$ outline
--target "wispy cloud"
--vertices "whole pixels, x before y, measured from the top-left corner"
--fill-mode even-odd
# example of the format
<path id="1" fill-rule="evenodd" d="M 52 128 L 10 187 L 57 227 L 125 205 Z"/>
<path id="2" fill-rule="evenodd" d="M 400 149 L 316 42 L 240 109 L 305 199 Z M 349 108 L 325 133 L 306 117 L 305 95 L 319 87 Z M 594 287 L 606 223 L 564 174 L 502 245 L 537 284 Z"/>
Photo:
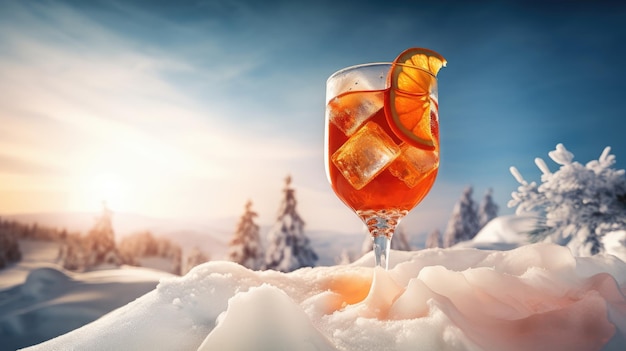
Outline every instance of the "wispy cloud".
<path id="1" fill-rule="evenodd" d="M 316 151 L 280 134 L 255 133 L 255 128 L 241 123 L 256 106 L 237 106 L 237 99 L 225 100 L 219 90 L 224 84 L 253 70 L 261 61 L 253 55 L 243 56 L 237 61 L 223 59 L 223 48 L 182 49 L 176 53 L 168 52 L 168 47 L 155 45 L 105 26 L 85 14 L 65 5 L 45 3 L 13 4 L 0 25 L 0 136 L 0 175 L 4 189 L 35 190 L 45 183 L 48 190 L 72 192 L 90 177 L 112 171 L 124 175 L 138 194 L 162 193 L 175 203 L 176 197 L 189 197 L 190 186 L 220 187 L 219 179 L 242 182 L 252 174 L 259 179 L 285 172 L 272 166 L 302 157 L 315 157 Z M 216 64 L 212 66 L 196 64 L 199 53 L 215 55 Z M 44 168 L 54 170 L 48 177 L 43 173 Z"/>

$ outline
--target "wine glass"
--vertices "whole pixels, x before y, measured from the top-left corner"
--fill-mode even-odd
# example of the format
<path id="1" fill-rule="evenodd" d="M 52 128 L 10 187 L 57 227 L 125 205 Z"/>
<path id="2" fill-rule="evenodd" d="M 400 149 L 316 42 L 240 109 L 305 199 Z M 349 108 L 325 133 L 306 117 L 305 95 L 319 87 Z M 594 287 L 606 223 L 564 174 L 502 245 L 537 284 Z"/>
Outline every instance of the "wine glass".
<path id="1" fill-rule="evenodd" d="M 436 73 L 408 62 L 396 62 L 390 63 L 370 63 L 347 67 L 336 72 L 328 78 L 326 87 L 325 136 L 325 163 L 327 177 L 336 195 L 362 219 L 372 237 L 376 266 L 388 269 L 390 244 L 394 232 L 401 219 L 425 197 L 435 182 L 439 165 L 439 150 L 438 105 Z"/>

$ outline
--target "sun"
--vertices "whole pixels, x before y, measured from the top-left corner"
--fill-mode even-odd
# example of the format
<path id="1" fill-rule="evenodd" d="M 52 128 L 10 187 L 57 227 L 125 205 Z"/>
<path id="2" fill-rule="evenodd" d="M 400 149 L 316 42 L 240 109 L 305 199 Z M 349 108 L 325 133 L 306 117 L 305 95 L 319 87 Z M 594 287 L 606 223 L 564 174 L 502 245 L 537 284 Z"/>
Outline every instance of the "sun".
<path id="1" fill-rule="evenodd" d="M 126 195 L 126 188 L 125 183 L 116 173 L 102 173 L 95 176 L 92 180 L 90 187 L 90 192 L 94 198 L 99 200 L 101 204 L 104 201 L 110 209 L 115 210 L 123 209 Z"/>
<path id="2" fill-rule="evenodd" d="M 100 211 L 104 202 L 109 209 L 117 212 L 122 211 L 126 208 L 128 189 L 127 182 L 117 174 L 112 172 L 105 172 L 101 173 L 93 174 L 83 176 L 73 195 L 72 202 L 72 206 L 75 210 L 95 212 Z"/>

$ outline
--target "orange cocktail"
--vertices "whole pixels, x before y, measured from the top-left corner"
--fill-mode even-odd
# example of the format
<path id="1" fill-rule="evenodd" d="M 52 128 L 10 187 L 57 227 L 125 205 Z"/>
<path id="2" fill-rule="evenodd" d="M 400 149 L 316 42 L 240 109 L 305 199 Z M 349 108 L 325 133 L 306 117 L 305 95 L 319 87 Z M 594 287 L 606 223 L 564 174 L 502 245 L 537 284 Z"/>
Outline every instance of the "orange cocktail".
<path id="1" fill-rule="evenodd" d="M 437 113 L 436 108 L 432 109 L 432 133 L 437 141 L 433 150 L 426 150 L 412 146 L 397 137 L 393 132 L 386 118 L 382 104 L 379 109 L 363 120 L 362 125 L 349 137 L 334 123 L 328 123 L 328 134 L 327 163 L 329 180 L 334 191 L 343 202 L 356 212 L 377 209 L 408 211 L 415 207 L 426 195 L 435 181 L 439 164 Z M 381 101 L 386 91 L 374 91 L 354 92 L 350 91 L 334 98 L 327 105 L 328 114 L 336 118 L 351 118 L 339 115 L 359 109 L 359 103 L 372 104 L 372 101 Z"/>
<path id="2" fill-rule="evenodd" d="M 376 254 L 377 264 L 386 266 L 389 242 L 398 222 L 425 197 L 433 185 L 437 175 L 439 164 L 439 131 L 437 86 L 436 73 L 446 62 L 441 56 L 429 49 L 407 49 L 392 63 L 377 63 L 354 66 L 338 71 L 328 79 L 326 95 L 326 170 L 329 181 L 336 195 L 360 217 L 368 227 L 374 240 Z"/>

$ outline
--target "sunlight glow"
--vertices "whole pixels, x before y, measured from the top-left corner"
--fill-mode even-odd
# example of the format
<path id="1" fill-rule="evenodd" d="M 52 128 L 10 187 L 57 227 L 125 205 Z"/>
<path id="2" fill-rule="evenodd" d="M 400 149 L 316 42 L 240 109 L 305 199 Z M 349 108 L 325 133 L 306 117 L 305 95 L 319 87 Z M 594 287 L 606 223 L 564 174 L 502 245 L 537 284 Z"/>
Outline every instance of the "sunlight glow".
<path id="1" fill-rule="evenodd" d="M 108 208 L 114 211 L 121 211 L 126 209 L 128 190 L 128 184 L 118 175 L 114 173 L 101 173 L 85 178 L 81 185 L 77 189 L 73 197 L 72 206 L 73 210 L 88 211 L 99 211 L 101 208 L 104 201 Z"/>

